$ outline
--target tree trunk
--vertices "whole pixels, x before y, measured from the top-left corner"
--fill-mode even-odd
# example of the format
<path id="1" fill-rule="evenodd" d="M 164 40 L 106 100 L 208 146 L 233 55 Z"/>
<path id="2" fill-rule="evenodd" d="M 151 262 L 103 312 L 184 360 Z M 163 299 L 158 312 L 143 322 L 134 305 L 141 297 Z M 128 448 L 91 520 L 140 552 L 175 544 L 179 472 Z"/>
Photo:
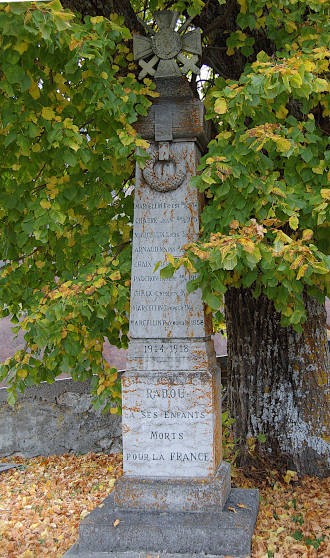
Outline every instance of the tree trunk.
<path id="1" fill-rule="evenodd" d="M 236 436 L 239 440 L 241 463 L 247 463 L 249 459 L 247 439 L 251 437 L 256 439 L 259 434 L 266 435 L 266 442 L 257 444 L 258 453 L 281 459 L 302 474 L 315 475 L 323 477 L 329 474 L 329 443 L 327 437 L 329 426 L 329 409 L 327 401 L 328 359 L 328 346 L 326 332 L 326 317 L 325 308 L 314 299 L 305 296 L 305 305 L 308 317 L 301 335 L 290 327 L 286 328 L 280 326 L 280 314 L 276 312 L 273 303 L 264 296 L 254 300 L 251 289 L 238 289 L 232 288 L 226 292 L 225 306 L 228 340 L 228 395 L 230 412 L 235 421 Z"/>

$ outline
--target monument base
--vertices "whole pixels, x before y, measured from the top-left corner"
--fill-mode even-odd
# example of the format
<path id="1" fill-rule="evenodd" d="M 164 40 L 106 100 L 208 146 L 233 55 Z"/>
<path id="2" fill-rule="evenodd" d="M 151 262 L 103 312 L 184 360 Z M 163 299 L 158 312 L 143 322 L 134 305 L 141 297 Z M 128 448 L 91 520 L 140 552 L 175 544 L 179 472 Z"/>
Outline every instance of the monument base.
<path id="1" fill-rule="evenodd" d="M 171 479 L 134 477 L 123 475 L 117 482 L 114 489 L 114 505 L 121 509 L 135 509 L 155 511 L 194 511 L 198 512 L 209 511 L 217 511 L 223 508 L 228 498 L 231 487 L 230 463 L 222 462 L 214 476 L 207 478 L 195 478 Z"/>
<path id="2" fill-rule="evenodd" d="M 121 509 L 115 506 L 113 494 L 109 495 L 103 502 L 81 522 L 79 529 L 79 541 L 64 556 L 70 558 L 144 558 L 148 555 L 153 557 L 166 558 L 220 558 L 225 555 L 235 558 L 250 556 L 251 541 L 259 506 L 259 492 L 254 489 L 232 489 L 223 511 L 184 512 L 180 511 L 155 511 L 132 509 Z"/>

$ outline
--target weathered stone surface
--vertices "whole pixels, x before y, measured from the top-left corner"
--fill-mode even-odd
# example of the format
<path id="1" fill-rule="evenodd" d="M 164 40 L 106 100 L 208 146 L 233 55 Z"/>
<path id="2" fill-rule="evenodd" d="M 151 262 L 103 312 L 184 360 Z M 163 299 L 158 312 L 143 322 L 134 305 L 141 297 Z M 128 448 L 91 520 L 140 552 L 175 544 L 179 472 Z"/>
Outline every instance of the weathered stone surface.
<path id="1" fill-rule="evenodd" d="M 77 558 L 228 558 L 228 556 L 221 555 L 207 554 L 194 554 L 192 557 L 191 553 L 187 554 L 181 554 L 158 553 L 160 552 L 155 553 L 135 552 L 132 551 L 124 552 L 105 553 L 101 552 L 79 552 L 75 545 L 62 557 L 64 558 L 74 556 Z M 244 556 L 238 556 L 240 557 L 232 556 L 229 558 L 246 558 L 245 554 Z"/>
<path id="2" fill-rule="evenodd" d="M 218 558 L 222 555 L 239 556 L 246 556 L 250 554 L 251 546 L 251 539 L 256 519 L 258 508 L 258 490 L 248 490 L 232 489 L 223 511 L 205 512 L 167 512 L 117 509 L 114 505 L 113 494 L 106 498 L 103 503 L 81 522 L 79 530 L 79 544 L 65 556 L 76 556 L 80 558 L 86 553 L 91 552 L 91 558 L 95 558 L 97 552 L 107 552 L 119 558 L 121 552 L 132 552 L 131 556 L 136 557 L 144 553 L 159 553 L 162 558 L 166 556 L 169 552 L 182 558 L 186 556 L 193 558 L 200 556 L 212 555 Z M 237 514 L 227 510 L 229 506 L 237 509 Z M 237 504 L 244 504 L 246 509 L 239 508 Z M 119 520 L 119 524 L 114 525 L 115 520 Z"/>
<path id="3" fill-rule="evenodd" d="M 195 175 L 199 154 L 194 142 L 170 143 L 170 157 L 168 161 L 156 162 L 158 155 L 158 148 L 154 144 L 150 149 L 152 160 L 152 180 L 148 172 L 148 167 L 143 171 L 137 166 L 134 214 L 131 299 L 130 318 L 130 335 L 134 338 L 185 338 L 204 337 L 211 334 L 211 323 L 209 318 L 205 318 L 204 307 L 199 290 L 188 294 L 186 287 L 187 282 L 193 277 L 183 267 L 170 278 L 160 278 L 159 271 L 153 272 L 157 262 L 163 260 L 166 253 L 178 256 L 182 254 L 182 246 L 196 239 L 199 231 L 199 210 L 200 204 L 198 191 L 190 186 L 190 177 Z M 182 182 L 173 190 L 166 190 L 166 185 L 176 176 L 176 166 L 185 174 Z"/>
<path id="4" fill-rule="evenodd" d="M 19 464 L 11 463 L 0 463 L 0 473 L 11 469 L 16 468 L 20 466 Z"/>
<path id="5" fill-rule="evenodd" d="M 185 479 L 167 479 L 132 477 L 125 475 L 118 480 L 114 489 L 114 501 L 117 508 L 156 510 L 163 511 L 218 511 L 222 509 L 228 498 L 231 486 L 230 469 L 230 464 L 222 462 L 216 474 L 208 479 L 198 477 Z"/>
<path id="6" fill-rule="evenodd" d="M 206 370 L 214 368 L 216 362 L 216 358 L 213 341 L 209 338 L 201 339 L 132 339 L 129 346 L 127 357 L 126 370 L 145 371 L 152 371 L 156 370 L 160 371 L 179 370 L 191 371 L 198 370 Z"/>
<path id="7" fill-rule="evenodd" d="M 215 367 L 214 369 L 197 371 L 140 372 L 126 372 L 122 378 L 123 418 L 123 448 L 124 470 L 127 475 L 135 476 L 176 478 L 191 477 L 207 477 L 215 473 L 221 460 L 221 411 L 220 388 L 220 371 Z"/>
<path id="8" fill-rule="evenodd" d="M 133 552 L 134 551 L 122 552 L 107 553 L 99 552 L 80 552 L 73 547 L 62 557 L 64 558 L 72 556 L 76 556 L 76 558 L 224 558 L 228 558 L 228 556 L 221 555 L 200 554 L 194 554 L 192 557 L 191 553 L 187 554 L 176 554 L 163 553 L 156 552 L 158 553 Z M 232 556 L 229 558 L 246 558 L 246 555 L 238 557 Z"/>
<path id="9" fill-rule="evenodd" d="M 9 406 L 7 402 L 7 391 L 4 387 L 0 389 L 0 456 L 21 455 L 25 457 L 32 457 L 38 455 L 45 455 L 62 454 L 68 452 L 86 453 L 90 451 L 98 451 L 112 452 L 121 451 L 121 417 L 108 414 L 104 415 L 93 407 L 89 382 L 81 383 L 68 380 L 57 380 L 54 384 L 43 383 L 37 386 L 26 389 L 25 393 L 19 395 L 18 400 L 14 407 Z"/>

